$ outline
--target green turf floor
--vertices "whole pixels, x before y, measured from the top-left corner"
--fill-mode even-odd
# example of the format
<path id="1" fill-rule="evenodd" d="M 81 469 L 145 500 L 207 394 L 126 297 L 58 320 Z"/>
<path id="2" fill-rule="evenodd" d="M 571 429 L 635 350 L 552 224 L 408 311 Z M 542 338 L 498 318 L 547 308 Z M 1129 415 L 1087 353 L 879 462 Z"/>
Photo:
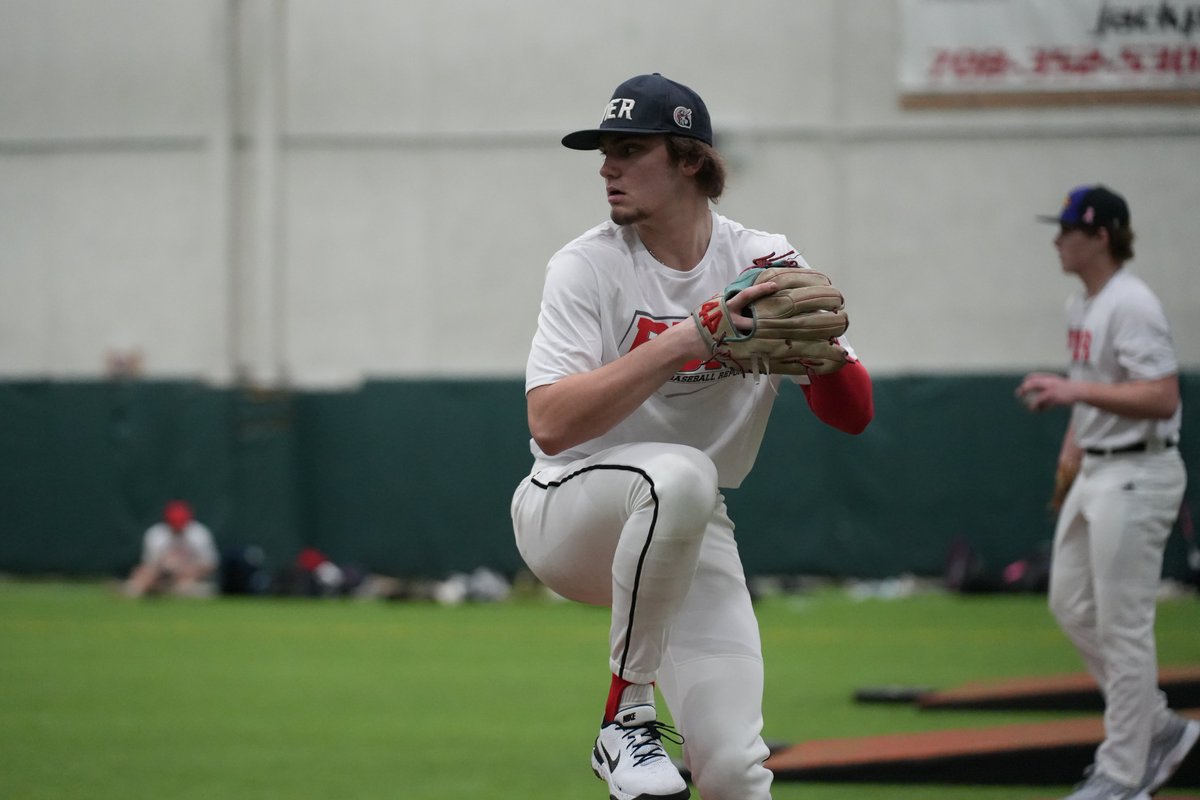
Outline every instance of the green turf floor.
<path id="1" fill-rule="evenodd" d="M 528 800 L 603 799 L 606 793 L 586 765 L 607 686 L 607 611 L 545 600 L 451 607 L 379 601 L 244 599 L 130 601 L 101 585 L 0 581 L 0 799 L 244 798 L 363 798 Z M 758 603 L 767 663 L 766 738 L 781 742 L 1033 721 L 1053 714 L 921 712 L 909 706 L 855 704 L 855 688 L 892 683 L 945 687 L 987 678 L 1080 671 L 1079 661 L 1036 596 L 961 597 L 935 593 L 895 600 L 855 600 L 843 591 L 771 598 Z M 777 782 L 775 800 L 976 800 L 1061 797 L 1061 787 L 884 786 Z M 1160 603 L 1158 631 L 1162 664 L 1200 664 L 1200 602 L 1189 596 Z"/>

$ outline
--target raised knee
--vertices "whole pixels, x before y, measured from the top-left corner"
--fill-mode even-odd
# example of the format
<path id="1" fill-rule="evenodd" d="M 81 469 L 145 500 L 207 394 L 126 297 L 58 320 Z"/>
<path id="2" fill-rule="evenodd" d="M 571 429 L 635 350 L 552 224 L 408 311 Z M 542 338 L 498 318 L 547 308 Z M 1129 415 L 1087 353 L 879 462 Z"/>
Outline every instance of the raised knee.
<path id="1" fill-rule="evenodd" d="M 660 502 L 691 506 L 706 506 L 709 511 L 715 505 L 718 492 L 717 470 L 711 459 L 701 451 L 687 446 L 674 446 L 657 455 L 648 466 L 648 473 Z"/>

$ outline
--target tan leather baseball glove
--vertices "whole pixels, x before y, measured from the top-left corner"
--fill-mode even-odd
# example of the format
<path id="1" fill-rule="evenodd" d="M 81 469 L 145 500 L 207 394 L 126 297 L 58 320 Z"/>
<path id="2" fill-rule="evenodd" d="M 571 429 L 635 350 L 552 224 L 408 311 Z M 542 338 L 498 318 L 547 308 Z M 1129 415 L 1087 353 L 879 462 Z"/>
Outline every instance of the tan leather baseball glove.
<path id="1" fill-rule="evenodd" d="M 849 327 L 842 293 L 832 286 L 828 276 L 810 269 L 769 264 L 744 270 L 738 278 L 695 310 L 692 315 L 701 335 L 710 346 L 713 358 L 743 373 L 826 374 L 838 371 L 847 361 L 847 351 L 835 340 Z M 726 303 L 743 289 L 768 281 L 778 284 L 776 291 L 752 303 L 743 313 L 753 319 L 753 329 L 741 332 L 732 325 Z"/>

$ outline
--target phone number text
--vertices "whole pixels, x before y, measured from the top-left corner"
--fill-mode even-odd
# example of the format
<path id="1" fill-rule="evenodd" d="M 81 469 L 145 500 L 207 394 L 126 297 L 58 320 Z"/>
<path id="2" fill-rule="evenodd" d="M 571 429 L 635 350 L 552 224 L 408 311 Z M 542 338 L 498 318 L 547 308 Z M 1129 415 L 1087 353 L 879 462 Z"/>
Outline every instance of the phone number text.
<path id="1" fill-rule="evenodd" d="M 1105 50 L 1098 48 L 1043 47 L 1031 48 L 1025 57 L 1015 57 L 1005 48 L 948 48 L 935 50 L 927 76 L 934 80 L 961 79 L 1049 78 L 1112 75 L 1156 77 L 1200 76 L 1200 45 L 1126 45 L 1117 50 Z"/>

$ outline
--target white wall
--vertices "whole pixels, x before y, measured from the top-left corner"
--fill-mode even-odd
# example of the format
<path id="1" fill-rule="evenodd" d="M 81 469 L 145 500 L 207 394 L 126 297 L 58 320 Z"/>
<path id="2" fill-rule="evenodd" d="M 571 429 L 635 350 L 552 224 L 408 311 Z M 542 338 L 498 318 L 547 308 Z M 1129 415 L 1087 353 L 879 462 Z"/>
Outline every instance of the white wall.
<path id="1" fill-rule="evenodd" d="M 751 226 L 785 233 L 847 293 L 853 342 L 873 372 L 1014 370 L 1063 362 L 1061 304 L 1076 283 L 1059 272 L 1048 227 L 1033 222 L 1034 213 L 1055 211 L 1067 189 L 1081 182 L 1106 181 L 1129 198 L 1139 242 L 1133 266 L 1164 298 L 1185 368 L 1200 366 L 1200 225 L 1200 107 L 1148 107 L 905 111 L 895 91 L 897 10 L 884 0 L 617 0 L 603 4 L 548 0 L 0 0 L 0 377 L 88 377 L 102 374 L 111 350 L 140 350 L 148 374 L 334 385 L 373 376 L 521 375 L 538 303 L 543 267 L 554 249 L 606 216 L 597 156 L 561 148 L 562 133 L 594 124 L 615 85 L 633 74 L 658 70 L 699 90 L 709 106 L 733 179 L 718 210 Z"/>

